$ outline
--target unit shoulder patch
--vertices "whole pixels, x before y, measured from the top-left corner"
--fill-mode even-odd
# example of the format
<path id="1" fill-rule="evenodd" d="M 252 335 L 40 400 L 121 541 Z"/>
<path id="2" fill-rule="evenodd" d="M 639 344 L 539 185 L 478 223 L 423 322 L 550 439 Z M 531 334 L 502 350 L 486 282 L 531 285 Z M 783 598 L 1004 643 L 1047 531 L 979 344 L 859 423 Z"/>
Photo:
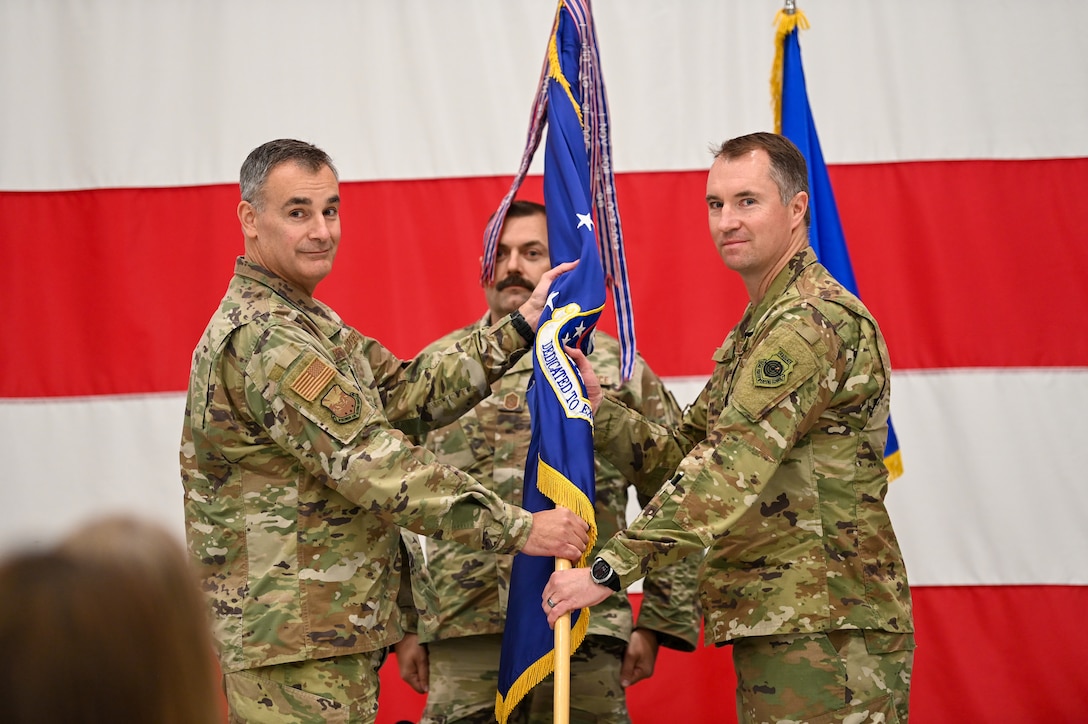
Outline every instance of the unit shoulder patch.
<path id="1" fill-rule="evenodd" d="M 331 413 L 332 419 L 336 422 L 342 424 L 355 420 L 360 416 L 362 404 L 360 395 L 354 392 L 345 390 L 338 384 L 334 384 L 322 398 L 320 404 Z"/>
<path id="2" fill-rule="evenodd" d="M 756 361 L 753 370 L 753 383 L 759 387 L 777 387 L 786 383 L 795 363 L 795 359 L 784 349 L 780 347 L 768 356 L 762 357 Z"/>
<path id="3" fill-rule="evenodd" d="M 759 420 L 797 388 L 816 373 L 819 365 L 816 355 L 799 331 L 789 326 L 783 325 L 775 329 L 751 352 L 751 356 L 738 374 L 737 383 L 730 400 L 732 404 L 751 420 Z"/>

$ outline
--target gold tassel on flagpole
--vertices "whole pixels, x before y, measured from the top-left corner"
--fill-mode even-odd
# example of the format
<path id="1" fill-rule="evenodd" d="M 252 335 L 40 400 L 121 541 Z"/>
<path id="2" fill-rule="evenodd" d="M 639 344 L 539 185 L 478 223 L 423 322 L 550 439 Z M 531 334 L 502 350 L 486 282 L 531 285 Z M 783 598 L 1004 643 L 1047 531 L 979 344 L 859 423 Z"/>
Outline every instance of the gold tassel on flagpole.
<path id="1" fill-rule="evenodd" d="M 787 0 L 785 8 L 777 12 L 775 19 L 776 30 L 775 47 L 776 51 L 770 78 L 772 105 L 776 133 L 781 134 L 782 130 L 781 111 L 782 94 L 784 41 L 787 35 L 797 29 L 809 29 L 809 22 L 803 12 L 796 9 L 794 0 Z"/>

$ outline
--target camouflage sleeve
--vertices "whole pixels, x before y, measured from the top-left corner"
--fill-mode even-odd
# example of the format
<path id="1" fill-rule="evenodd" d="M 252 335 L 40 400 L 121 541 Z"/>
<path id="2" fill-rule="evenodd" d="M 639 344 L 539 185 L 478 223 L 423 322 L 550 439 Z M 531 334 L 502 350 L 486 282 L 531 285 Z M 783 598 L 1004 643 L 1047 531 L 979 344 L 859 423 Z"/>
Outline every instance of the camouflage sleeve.
<path id="1" fill-rule="evenodd" d="M 679 428 L 660 424 L 621 403 L 606 396 L 594 416 L 594 447 L 607 461 L 618 469 L 636 488 L 641 496 L 652 496 L 669 477 L 686 454 L 694 445 L 694 439 L 686 437 Z"/>
<path id="2" fill-rule="evenodd" d="M 417 357 L 439 353 L 453 346 L 459 341 L 481 328 L 481 324 L 467 326 L 451 332 L 425 346 L 417 355 Z M 434 454 L 441 460 L 440 450 L 433 444 L 433 437 L 432 433 L 439 429 L 443 429 L 453 423 L 448 423 L 444 425 L 437 425 L 431 428 L 423 429 L 421 425 L 415 424 L 408 424 L 409 429 L 405 431 L 414 444 L 424 447 Z M 463 423 L 466 415 L 461 415 L 456 419 Z M 397 422 L 390 421 L 394 426 L 404 430 Z M 454 465 L 465 471 L 465 466 Z M 449 463 L 450 461 L 442 460 Z"/>
<path id="3" fill-rule="evenodd" d="M 698 646 L 701 617 L 701 610 L 698 594 L 698 570 L 703 558 L 701 550 L 656 571 L 650 571 L 643 583 L 643 599 L 635 627 L 654 631 L 660 645 L 686 652 L 695 651 Z"/>
<path id="4" fill-rule="evenodd" d="M 508 315 L 494 325 L 472 331 L 443 349 L 424 352 L 409 361 L 402 361 L 374 340 L 366 340 L 365 351 L 382 398 L 385 415 L 391 424 L 409 435 L 420 436 L 428 430 L 450 423 L 489 394 L 491 384 L 502 376 L 528 349 L 524 340 L 514 328 Z"/>
<path id="5" fill-rule="evenodd" d="M 455 540 L 474 548 L 498 552 L 514 552 L 524 546 L 533 520 L 528 512 L 510 505 L 463 472 L 437 462 L 431 453 L 410 444 L 402 433 L 390 427 L 381 409 L 375 405 L 373 391 L 359 389 L 356 379 L 340 372 L 323 354 L 306 331 L 289 325 L 275 325 L 267 329 L 253 342 L 252 353 L 241 372 L 243 379 L 227 388 L 244 389 L 245 401 L 238 400 L 238 408 L 252 411 L 252 424 L 258 425 L 311 476 L 382 519 L 424 535 Z M 298 474 L 284 469 L 283 475 Z"/>
<path id="6" fill-rule="evenodd" d="M 847 364 L 837 337 L 826 325 L 812 318 L 820 313 L 808 307 L 780 317 L 742 363 L 724 409 L 707 436 L 683 458 L 674 477 L 657 494 L 631 526 L 608 542 L 601 554 L 620 575 L 624 586 L 644 576 L 647 571 L 708 547 L 718 537 L 727 534 L 756 499 L 785 456 L 827 406 Z M 787 373 L 774 380 L 761 379 L 758 373 L 764 363 L 781 355 L 793 361 Z M 860 402 L 869 394 L 859 388 L 857 395 Z M 716 392 L 725 398 L 725 389 Z"/>
<path id="7" fill-rule="evenodd" d="M 643 584 L 643 598 L 635 627 L 654 631 L 660 645 L 683 651 L 693 651 L 697 648 L 701 616 L 698 598 L 697 573 L 703 557 L 702 550 L 648 574 Z M 658 376 L 639 358 L 631 379 L 614 398 L 624 403 L 647 419 L 667 429 L 674 429 L 681 421 L 681 411 L 673 396 Z M 645 506 L 652 496 L 639 493 L 638 497 L 640 505 Z"/>
<path id="8" fill-rule="evenodd" d="M 401 555 L 405 558 L 398 597 L 398 606 L 401 612 L 402 624 L 405 630 L 419 634 L 435 625 L 435 615 L 438 610 L 438 601 L 429 572 L 425 564 L 423 549 L 417 534 L 407 530 L 401 529 Z"/>

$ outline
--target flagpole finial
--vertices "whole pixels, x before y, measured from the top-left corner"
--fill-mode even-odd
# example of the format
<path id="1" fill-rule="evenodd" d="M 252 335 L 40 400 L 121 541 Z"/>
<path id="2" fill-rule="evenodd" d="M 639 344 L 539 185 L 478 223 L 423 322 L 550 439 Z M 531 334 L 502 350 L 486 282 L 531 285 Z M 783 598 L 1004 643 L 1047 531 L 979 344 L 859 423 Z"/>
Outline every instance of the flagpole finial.
<path id="1" fill-rule="evenodd" d="M 793 15 L 796 11 L 796 0 L 785 0 L 784 9 L 785 14 Z"/>

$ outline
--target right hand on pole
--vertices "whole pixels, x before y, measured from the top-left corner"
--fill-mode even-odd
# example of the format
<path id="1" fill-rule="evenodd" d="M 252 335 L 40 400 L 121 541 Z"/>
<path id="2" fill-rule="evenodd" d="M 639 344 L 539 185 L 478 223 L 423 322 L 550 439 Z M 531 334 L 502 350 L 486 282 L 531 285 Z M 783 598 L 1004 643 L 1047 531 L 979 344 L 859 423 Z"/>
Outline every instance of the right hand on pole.
<path id="1" fill-rule="evenodd" d="M 579 559 L 587 546 L 589 525 L 569 509 L 558 507 L 551 510 L 541 511 L 533 514 L 533 524 L 528 538 L 521 552 L 528 555 L 552 557 L 575 561 Z"/>

